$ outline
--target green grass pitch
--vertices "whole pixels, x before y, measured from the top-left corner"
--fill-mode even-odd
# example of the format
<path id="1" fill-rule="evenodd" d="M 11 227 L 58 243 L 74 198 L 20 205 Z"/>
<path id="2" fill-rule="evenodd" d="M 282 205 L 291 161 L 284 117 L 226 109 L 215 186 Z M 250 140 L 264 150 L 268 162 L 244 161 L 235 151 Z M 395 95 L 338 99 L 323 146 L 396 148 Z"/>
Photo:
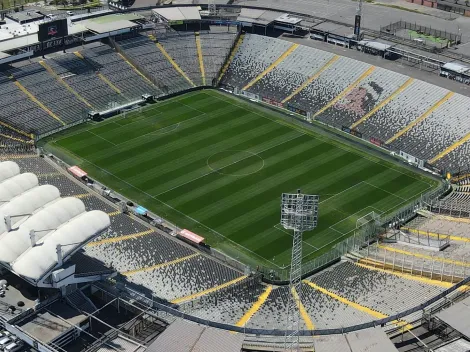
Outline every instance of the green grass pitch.
<path id="1" fill-rule="evenodd" d="M 289 124 L 280 118 L 278 113 L 216 91 L 211 90 L 190 93 L 146 108 L 142 111 L 116 117 L 100 123 L 83 125 L 50 139 L 46 148 L 77 164 L 98 180 L 166 219 L 205 237 L 208 243 L 245 262 L 284 267 L 289 265 L 292 235 L 280 227 L 280 197 L 282 192 L 294 192 L 300 187 L 304 193 L 318 194 L 320 198 L 318 228 L 304 234 L 304 258 L 309 258 L 324 252 L 337 242 L 347 237 L 355 227 L 358 218 L 372 212 L 385 213 L 404 205 L 426 190 L 436 185 L 436 181 L 427 178 L 319 134 Z"/>

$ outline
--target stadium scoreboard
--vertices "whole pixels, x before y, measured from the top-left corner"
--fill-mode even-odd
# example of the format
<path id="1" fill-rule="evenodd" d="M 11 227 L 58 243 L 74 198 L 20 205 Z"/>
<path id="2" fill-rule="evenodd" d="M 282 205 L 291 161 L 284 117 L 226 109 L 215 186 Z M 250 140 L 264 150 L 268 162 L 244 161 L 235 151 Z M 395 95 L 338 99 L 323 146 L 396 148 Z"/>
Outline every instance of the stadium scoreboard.
<path id="1" fill-rule="evenodd" d="M 67 36 L 68 32 L 67 19 L 59 19 L 48 22 L 43 23 L 39 25 L 38 38 L 40 42 L 44 42 L 56 38 L 61 38 Z"/>

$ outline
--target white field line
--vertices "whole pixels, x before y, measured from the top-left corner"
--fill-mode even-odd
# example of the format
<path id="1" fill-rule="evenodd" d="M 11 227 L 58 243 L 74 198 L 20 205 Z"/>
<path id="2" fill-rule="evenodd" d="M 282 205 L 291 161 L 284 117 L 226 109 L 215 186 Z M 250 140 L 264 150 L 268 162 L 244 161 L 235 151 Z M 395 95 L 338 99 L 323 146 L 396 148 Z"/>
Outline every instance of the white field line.
<path id="1" fill-rule="evenodd" d="M 379 211 L 379 215 L 380 214 L 384 213 L 378 209 L 371 206 L 367 206 L 354 213 L 349 215 L 345 218 L 341 220 L 340 220 L 334 224 L 329 227 L 336 231 L 341 232 L 333 228 L 335 226 L 339 224 L 344 221 L 345 221 L 349 218 L 369 208 L 374 209 Z M 338 211 L 343 212 L 335 208 L 332 208 Z M 367 215 L 366 213 L 365 215 Z"/>
<path id="2" fill-rule="evenodd" d="M 111 172 L 93 163 L 85 158 L 80 159 L 84 160 L 97 168 L 121 181 L 122 182 L 144 194 L 162 204 L 178 213 L 196 223 L 200 225 L 210 231 L 235 244 L 237 247 L 241 247 L 245 250 L 249 252 L 253 255 L 265 261 L 269 261 L 270 260 L 263 257 L 249 249 L 237 243 L 218 232 L 186 214 L 185 214 L 166 203 L 139 188 L 124 180 L 117 176 Z M 279 269 L 283 269 L 284 268 L 278 265 L 273 262 L 270 263 L 275 266 Z M 69 152 L 77 157 L 80 157 L 73 152 Z"/>
<path id="3" fill-rule="evenodd" d="M 138 122 L 144 121 L 147 119 L 162 115 L 163 113 L 159 111 L 158 113 L 155 113 L 150 116 L 146 116 L 141 118 L 136 119 L 136 120 L 126 124 L 120 124 L 119 121 L 130 119 L 127 117 L 124 116 L 118 120 L 114 121 L 112 121 L 116 124 L 117 124 L 122 127 L 128 126 Z M 136 113 L 142 113 L 145 111 L 132 111 L 127 114 Z M 152 110 L 154 109 L 150 109 L 148 110 Z"/>
<path id="4" fill-rule="evenodd" d="M 374 163 L 379 164 L 379 162 L 371 158 L 367 153 L 355 148 L 352 144 L 350 146 L 352 150 L 348 150 L 342 146 L 342 142 L 336 141 L 335 145 L 329 141 L 325 141 L 328 143 L 347 152 L 351 152 L 360 156 Z M 388 167 L 389 166 L 381 165 L 391 170 L 412 178 L 423 183 L 429 184 L 424 181 L 419 179 L 412 175 L 409 175 L 397 169 Z M 274 120 L 255 111 L 249 111 L 252 113 L 265 118 L 286 127 L 290 127 L 283 124 L 278 121 Z M 226 100 L 215 95 L 210 94 L 215 98 L 246 109 L 246 106 L 238 105 L 234 102 Z M 297 126 L 302 129 L 305 128 Z M 316 132 L 308 131 L 310 132 L 314 133 Z M 237 98 L 238 100 L 242 98 Z M 311 137 L 315 138 L 314 136 Z"/>
<path id="5" fill-rule="evenodd" d="M 289 232 L 281 227 L 277 227 L 281 225 L 277 224 L 273 226 L 273 227 L 278 230 L 285 233 L 291 237 L 293 237 L 292 233 Z M 318 250 L 318 248 L 309 243 L 305 241 L 301 241 L 308 246 L 309 246 L 315 249 L 316 250 Z M 307 255 L 309 255 L 314 252 L 312 252 Z"/>
<path id="6" fill-rule="evenodd" d="M 99 135 L 94 133 L 94 132 L 88 130 L 86 131 L 97 137 L 115 146 L 117 146 L 116 144 Z"/>
<path id="7" fill-rule="evenodd" d="M 134 140 L 142 138 L 148 135 L 151 135 L 156 133 L 160 130 L 159 128 L 159 130 L 147 132 L 147 133 L 139 135 L 139 136 L 126 140 L 116 145 L 122 145 Z M 185 120 L 181 122 L 179 122 L 166 126 L 162 128 L 161 129 L 165 128 L 165 129 L 172 126 L 177 125 L 183 124 L 192 120 L 203 117 L 207 114 L 202 114 L 204 115 L 199 115 Z M 125 126 L 124 124 L 123 128 Z"/>
<path id="8" fill-rule="evenodd" d="M 179 123 L 174 124 L 161 128 L 158 130 L 151 133 L 149 134 L 154 135 L 158 135 L 170 133 L 175 131 L 178 130 L 179 126 L 180 126 L 181 122 L 177 122 Z M 173 127 L 174 125 L 175 127 L 167 131 L 160 132 L 163 130 L 167 130 L 169 127 Z"/>
<path id="9" fill-rule="evenodd" d="M 126 125 L 122 125 L 118 123 L 118 122 L 127 118 L 120 114 L 119 115 L 106 119 L 106 121 L 99 122 L 87 121 L 86 124 L 91 124 L 90 129 L 86 129 L 74 132 L 53 140 L 54 143 L 66 138 L 68 138 L 78 134 L 83 133 L 99 127 L 103 127 L 114 123 L 115 124 L 121 127 L 127 126 Z M 142 112 L 152 111 L 175 102 L 179 102 L 179 101 L 188 97 L 188 94 L 191 96 L 195 94 L 188 93 L 179 97 L 159 103 L 142 108 Z M 144 120 L 148 118 L 161 115 L 164 112 L 158 112 L 158 114 L 153 116 L 146 117 L 128 124 L 127 125 Z M 135 111 L 130 111 L 129 113 L 135 113 Z M 187 105 L 183 103 L 181 104 L 187 106 Z M 195 107 L 191 109 L 196 110 Z"/>
<path id="10" fill-rule="evenodd" d="M 389 194 L 396 197 L 401 199 L 402 200 L 407 200 L 403 198 L 388 191 L 387 191 L 380 187 L 374 185 L 368 182 L 364 181 L 363 182 L 367 184 L 368 184 L 368 185 L 380 190 Z"/>
<path id="11" fill-rule="evenodd" d="M 196 108 L 190 106 L 184 103 L 180 102 L 179 103 L 191 109 L 199 112 L 203 114 L 207 114 L 206 113 Z"/>
<path id="12" fill-rule="evenodd" d="M 224 167 L 224 168 L 235 164 L 249 158 L 253 157 L 253 155 L 257 155 L 271 149 L 279 146 L 290 141 L 291 141 L 304 135 L 305 134 L 301 134 L 299 135 L 294 137 L 287 140 L 285 140 L 273 146 L 264 149 L 256 153 L 252 152 L 249 152 L 253 154 L 248 156 L 247 156 L 231 163 L 225 166 Z M 173 187 L 160 193 L 155 195 L 155 197 L 157 197 L 180 187 L 192 182 L 209 175 L 214 173 L 218 173 L 218 172 L 221 168 L 217 169 L 213 169 L 210 171 L 202 175 L 183 183 L 179 185 Z"/>
<path id="13" fill-rule="evenodd" d="M 324 200 L 319 202 L 319 204 L 321 204 L 330 200 L 341 194 L 350 190 L 363 183 L 365 181 L 360 181 L 354 185 L 349 187 L 338 193 L 337 193 L 330 197 Z"/>

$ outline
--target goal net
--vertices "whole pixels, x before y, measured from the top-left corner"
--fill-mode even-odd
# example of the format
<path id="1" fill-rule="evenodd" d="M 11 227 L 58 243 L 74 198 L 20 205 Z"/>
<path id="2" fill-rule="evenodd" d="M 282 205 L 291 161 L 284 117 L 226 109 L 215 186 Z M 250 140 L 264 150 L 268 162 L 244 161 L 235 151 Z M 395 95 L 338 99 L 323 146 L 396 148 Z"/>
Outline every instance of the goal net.
<path id="1" fill-rule="evenodd" d="M 356 229 L 358 229 L 365 226 L 366 225 L 374 225 L 374 226 L 379 223 L 380 217 L 380 215 L 373 211 L 357 219 L 356 224 Z"/>

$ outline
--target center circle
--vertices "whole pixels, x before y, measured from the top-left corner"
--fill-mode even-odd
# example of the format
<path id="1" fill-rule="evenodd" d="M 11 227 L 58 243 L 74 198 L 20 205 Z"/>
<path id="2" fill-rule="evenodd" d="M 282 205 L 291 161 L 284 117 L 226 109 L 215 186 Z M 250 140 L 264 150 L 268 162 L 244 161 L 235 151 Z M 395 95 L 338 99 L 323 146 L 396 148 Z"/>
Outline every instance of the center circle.
<path id="1" fill-rule="evenodd" d="M 261 170 L 264 166 L 264 159 L 260 156 L 252 152 L 241 150 L 224 150 L 213 154 L 207 158 L 207 165 L 209 169 L 222 175 L 233 176 L 245 176 L 253 174 Z M 237 167 L 242 166 L 243 170 L 237 171 Z M 241 165 L 246 162 L 245 166 Z"/>

